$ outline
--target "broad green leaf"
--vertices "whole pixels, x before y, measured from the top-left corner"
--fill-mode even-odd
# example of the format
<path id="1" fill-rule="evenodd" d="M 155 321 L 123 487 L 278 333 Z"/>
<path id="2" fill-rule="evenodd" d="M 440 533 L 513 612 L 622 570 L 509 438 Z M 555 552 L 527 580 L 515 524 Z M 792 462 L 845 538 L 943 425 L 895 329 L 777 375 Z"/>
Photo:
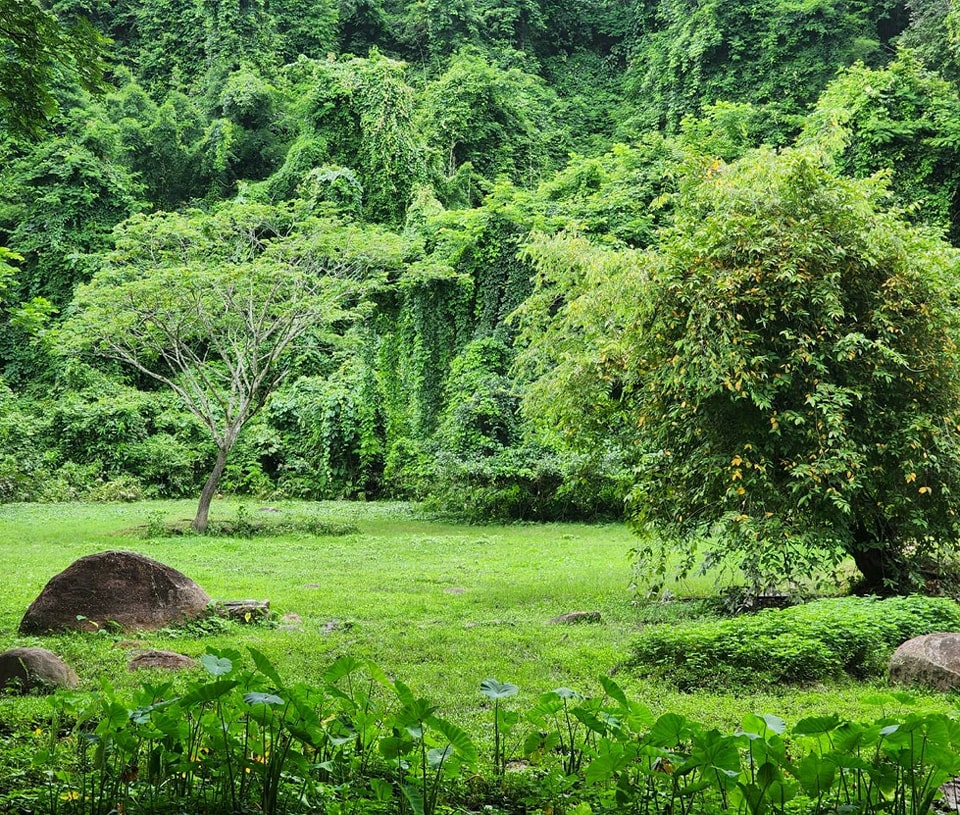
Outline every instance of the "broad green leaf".
<path id="1" fill-rule="evenodd" d="M 188 707 L 193 704 L 213 701 L 224 696 L 239 685 L 238 679 L 220 679 L 209 683 L 193 685 L 181 698 L 180 707 Z"/>
<path id="2" fill-rule="evenodd" d="M 616 682 L 611 678 L 605 675 L 600 675 L 599 680 L 607 696 L 614 700 L 622 707 L 626 708 L 630 705 L 624 692 Z"/>
<path id="3" fill-rule="evenodd" d="M 247 692 L 243 697 L 245 702 L 249 705 L 257 705 L 280 706 L 285 704 L 284 700 L 277 695 L 261 692 Z"/>
<path id="4" fill-rule="evenodd" d="M 477 763 L 478 755 L 476 746 L 466 731 L 453 723 L 437 717 L 433 717 L 429 720 L 429 724 L 442 734 L 449 743 L 456 751 L 458 755 L 464 763 L 472 766 Z"/>
<path id="5" fill-rule="evenodd" d="M 231 660 L 224 657 L 220 657 L 210 653 L 206 653 L 200 657 L 200 662 L 207 672 L 214 676 L 223 676 L 229 674 L 233 669 L 233 664 Z"/>
<path id="6" fill-rule="evenodd" d="M 651 729 L 649 737 L 653 744 L 664 747 L 674 747 L 680 744 L 688 736 L 689 728 L 689 723 L 683 716 L 673 713 L 666 713 L 659 717 Z"/>
<path id="7" fill-rule="evenodd" d="M 519 687 L 512 683 L 502 683 L 493 678 L 489 678 L 482 681 L 480 686 L 481 692 L 491 700 L 497 700 L 510 697 L 516 695 L 519 691 Z"/>
<path id="8" fill-rule="evenodd" d="M 834 731 L 840 724 L 840 720 L 838 716 L 834 715 L 829 716 L 813 717 L 807 717 L 797 722 L 792 731 L 795 735 L 821 735 Z"/>
<path id="9" fill-rule="evenodd" d="M 276 688 L 282 688 L 283 684 L 282 680 L 276 668 L 270 660 L 261 652 L 252 646 L 248 646 L 248 650 L 252 658 L 257 669 L 275 684 Z"/>

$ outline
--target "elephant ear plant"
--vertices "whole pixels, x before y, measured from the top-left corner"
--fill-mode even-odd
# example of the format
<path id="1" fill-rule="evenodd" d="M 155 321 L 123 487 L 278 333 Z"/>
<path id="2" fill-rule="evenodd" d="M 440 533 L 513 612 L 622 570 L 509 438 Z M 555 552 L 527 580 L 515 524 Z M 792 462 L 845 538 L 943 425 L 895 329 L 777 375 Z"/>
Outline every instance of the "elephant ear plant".
<path id="1" fill-rule="evenodd" d="M 518 694 L 519 690 L 518 686 L 509 682 L 503 683 L 492 677 L 481 681 L 480 690 L 487 698 L 493 702 L 494 746 L 493 756 L 494 772 L 498 779 L 502 780 L 506 770 L 506 739 L 514 729 L 520 720 L 519 714 L 513 711 L 504 710 L 501 704 L 502 700 L 509 698 Z"/>
<path id="2" fill-rule="evenodd" d="M 775 715 L 747 715 L 734 732 L 722 732 L 669 711 L 657 716 L 608 677 L 599 678 L 604 695 L 590 698 L 564 687 L 541 695 L 524 711 L 503 710 L 504 701 L 518 694 L 517 686 L 488 678 L 479 688 L 493 706 L 493 766 L 480 763 L 475 742 L 462 728 L 438 714 L 438 707 L 372 664 L 345 656 L 333 662 L 316 685 L 287 683 L 266 656 L 249 648 L 255 668 L 244 667 L 240 653 L 229 650 L 212 651 L 200 659 L 206 674 L 188 682 L 178 696 L 173 683 L 142 684 L 128 700 L 104 681 L 98 694 L 54 694 L 51 728 L 31 735 L 36 747 L 33 765 L 47 780 L 47 788 L 30 792 L 29 809 L 55 815 L 108 815 L 119 812 L 159 815 L 172 812 L 296 814 L 307 812 L 434 815 L 464 804 L 464 780 L 471 780 L 470 795 L 487 788 L 500 806 L 574 813 L 655 813 L 733 815 L 930 815 L 944 783 L 960 775 L 960 720 L 942 713 L 909 712 L 858 723 L 831 716 L 807 717 L 792 727 Z M 522 802 L 504 781 L 511 735 L 522 745 L 530 767 L 522 779 Z M 877 698 L 886 709 L 911 703 L 905 693 Z M 496 791 L 482 783 L 485 773 L 497 783 Z"/>
<path id="3" fill-rule="evenodd" d="M 433 815 L 437 810 L 437 801 L 444 779 L 456 775 L 463 767 L 475 771 L 478 760 L 477 748 L 466 732 L 456 725 L 435 715 L 436 707 L 425 699 L 416 697 L 408 686 L 399 680 L 394 680 L 394 688 L 402 707 L 394 714 L 389 734 L 380 740 L 380 751 L 384 758 L 395 764 L 399 786 L 415 815 Z"/>

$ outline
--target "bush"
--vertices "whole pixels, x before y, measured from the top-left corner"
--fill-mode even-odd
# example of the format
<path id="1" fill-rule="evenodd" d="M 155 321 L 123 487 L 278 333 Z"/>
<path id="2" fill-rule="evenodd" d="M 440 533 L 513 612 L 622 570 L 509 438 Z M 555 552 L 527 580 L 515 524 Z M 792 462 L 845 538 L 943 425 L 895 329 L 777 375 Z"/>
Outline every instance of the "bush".
<path id="1" fill-rule="evenodd" d="M 710 620 L 648 629 L 636 640 L 631 664 L 647 673 L 668 678 L 684 689 L 735 683 L 749 685 L 816 681 L 845 674 L 861 677 L 882 674 L 891 651 L 907 639 L 936 631 L 955 630 L 960 626 L 960 607 L 950 599 L 913 596 L 880 600 L 873 598 L 842 598 L 823 600 L 782 610 L 765 610 L 751 616 Z"/>
<path id="2" fill-rule="evenodd" d="M 143 500 L 145 496 L 142 484 L 135 477 L 128 475 L 122 475 L 102 481 L 90 486 L 82 496 L 83 500 L 96 503 L 131 502 Z"/>

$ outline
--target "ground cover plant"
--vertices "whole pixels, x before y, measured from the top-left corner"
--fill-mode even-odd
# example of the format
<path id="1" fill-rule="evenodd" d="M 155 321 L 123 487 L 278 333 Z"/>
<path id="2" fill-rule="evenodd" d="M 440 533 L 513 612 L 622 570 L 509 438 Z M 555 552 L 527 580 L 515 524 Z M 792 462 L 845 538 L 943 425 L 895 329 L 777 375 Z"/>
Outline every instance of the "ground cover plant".
<path id="1" fill-rule="evenodd" d="M 520 711 L 501 707 L 519 688 L 490 678 L 479 684 L 482 695 L 493 702 L 494 760 L 481 763 L 477 741 L 464 728 L 439 714 L 437 705 L 369 662 L 342 656 L 330 665 L 317 685 L 290 684 L 262 653 L 250 647 L 248 664 L 236 650 L 209 651 L 200 659 L 206 674 L 175 693 L 172 683 L 142 683 L 133 695 L 118 695 L 107 681 L 97 695 L 57 695 L 49 732 L 34 731 L 39 744 L 31 765 L 45 769 L 46 783 L 19 796 L 25 810 L 71 813 L 170 812 L 186 808 L 210 813 L 407 812 L 422 814 L 451 811 L 525 812 L 529 809 L 577 813 L 608 812 L 824 813 L 837 811 L 927 813 L 943 784 L 960 772 L 960 724 L 943 713 L 908 713 L 864 723 L 846 722 L 835 716 L 806 716 L 791 728 L 778 716 L 746 714 L 736 732 L 724 733 L 672 712 L 657 715 L 604 676 L 601 697 L 587 698 L 565 686 L 542 694 Z M 522 769 L 509 772 L 499 738 L 521 732 Z"/>
<path id="2" fill-rule="evenodd" d="M 167 740 L 185 738 L 198 749 L 227 723 L 225 740 L 198 755 L 189 793 L 206 795 L 207 805 L 280 811 L 323 811 L 418 811 L 421 797 L 425 809 L 542 806 L 574 812 L 662 805 L 674 795 L 676 806 L 741 806 L 749 796 L 768 802 L 771 794 L 809 795 L 810 776 L 758 754 L 753 770 L 740 727 L 750 712 L 777 714 L 792 725 L 779 734 L 769 727 L 763 742 L 784 738 L 821 753 L 851 737 L 877 766 L 822 778 L 821 812 L 836 801 L 830 783 L 890 790 L 891 754 L 904 746 L 881 731 L 895 713 L 904 732 L 953 733 L 941 715 L 952 707 L 943 696 L 890 697 L 877 682 L 832 681 L 794 688 L 770 687 L 745 691 L 736 684 L 688 694 L 656 678 L 640 678 L 626 668 L 639 629 L 680 629 L 683 619 L 710 614 L 710 603 L 681 603 L 643 608 L 631 604 L 630 532 L 619 526 L 554 525 L 460 526 L 420 518 L 405 504 L 281 504 L 265 506 L 219 501 L 211 522 L 225 527 L 218 535 L 165 534 L 170 525 L 188 526 L 194 508 L 188 501 L 111 505 L 6 505 L 0 518 L 0 552 L 18 571 L 0 602 L 0 647 L 38 643 L 63 655 L 83 678 L 79 692 L 52 698 L 0 696 L 0 793 L 5 806 L 89 813 L 123 799 L 128 811 L 161 811 L 189 782 L 166 775 L 184 770 Z M 129 548 L 173 565 L 197 580 L 215 599 L 270 598 L 275 617 L 257 626 L 215 620 L 137 636 L 142 645 L 183 652 L 204 662 L 202 670 L 178 676 L 127 673 L 126 636 L 110 631 L 26 639 L 15 634 L 21 614 L 47 580 L 78 557 L 108 548 Z M 348 702 L 334 690 L 350 675 L 376 699 L 378 724 L 362 770 L 355 769 L 355 722 L 348 744 L 331 719 L 305 740 L 309 708 L 341 716 Z M 707 780 L 692 754 L 699 749 L 736 751 L 744 763 L 726 787 Z M 558 613 L 579 609 L 600 610 L 600 625 L 558 626 L 546 622 Z M 628 758 L 637 745 L 654 751 L 645 770 Z M 276 534 L 243 536 L 231 527 L 272 526 Z M 303 619 L 292 631 L 278 627 L 278 617 L 293 611 Z M 672 777 L 651 763 L 658 757 L 689 772 Z M 823 717 L 819 746 L 804 719 Z M 343 764 L 320 768 L 330 758 L 322 750 L 339 750 Z M 756 798 L 758 768 L 773 763 L 761 776 L 769 789 Z M 707 594 L 713 586 L 689 582 L 682 590 Z M 161 729 L 176 710 L 179 730 L 164 734 Z M 673 745 L 662 743 L 664 728 L 677 728 Z M 926 766 L 924 778 L 939 778 L 940 764 Z"/>
<path id="3" fill-rule="evenodd" d="M 921 634 L 960 629 L 960 607 L 952 599 L 912 596 L 886 599 L 855 597 L 830 598 L 784 609 L 766 609 L 753 615 L 722 619 L 706 619 L 669 626 L 652 627 L 643 632 L 634 645 L 634 664 L 641 670 L 652 671 L 688 689 L 712 685 L 746 685 L 809 682 L 848 674 L 858 677 L 883 675 L 890 655 L 898 645 Z"/>

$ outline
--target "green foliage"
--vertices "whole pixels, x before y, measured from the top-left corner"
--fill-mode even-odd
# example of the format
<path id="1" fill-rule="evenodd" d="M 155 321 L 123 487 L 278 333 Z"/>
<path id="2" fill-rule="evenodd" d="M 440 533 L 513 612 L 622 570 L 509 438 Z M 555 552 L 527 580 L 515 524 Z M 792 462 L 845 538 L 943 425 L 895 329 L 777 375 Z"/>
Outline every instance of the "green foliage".
<path id="1" fill-rule="evenodd" d="M 279 36 L 279 56 L 284 63 L 291 62 L 301 55 L 311 58 L 319 59 L 336 50 L 339 32 L 341 3 L 334 0 L 311 0 L 305 3 L 294 0 L 272 0 L 268 6 Z"/>
<path id="2" fill-rule="evenodd" d="M 277 431 L 281 440 L 273 456 L 278 460 L 277 489 L 283 495 L 306 498 L 323 498 L 364 497 L 377 494 L 383 467 L 384 419 L 374 370 L 357 358 L 350 358 L 327 377 L 302 377 L 273 395 L 267 408 L 267 419 Z"/>
<path id="3" fill-rule="evenodd" d="M 298 136 L 276 178 L 268 180 L 262 191 L 272 199 L 291 196 L 312 170 L 323 165 L 335 165 L 352 170 L 363 192 L 363 215 L 381 223 L 400 224 L 414 187 L 425 178 L 424 148 L 420 136 L 413 127 L 413 92 L 407 82 L 405 65 L 373 51 L 368 58 L 345 57 L 338 61 L 300 59 L 285 70 L 286 91 L 297 100 L 291 111 Z"/>
<path id="4" fill-rule="evenodd" d="M 544 445 L 524 439 L 519 414 L 519 399 L 507 375 L 513 353 L 499 337 L 489 337 L 469 343 L 453 362 L 447 382 L 446 405 L 432 440 L 437 450 L 435 463 L 430 467 L 431 495 L 425 503 L 426 510 L 475 522 L 496 519 L 535 520 L 617 517 L 622 509 L 624 485 L 605 472 L 590 471 L 587 475 L 577 470 L 584 460 L 563 455 Z"/>
<path id="5" fill-rule="evenodd" d="M 872 70 L 859 63 L 840 74 L 825 90 L 812 113 L 806 118 L 803 142 L 821 144 L 835 156 L 839 171 L 855 177 L 865 177 L 882 171 L 889 173 L 891 190 L 897 202 L 916 220 L 944 230 L 955 245 L 960 241 L 960 204 L 955 193 L 960 177 L 960 94 L 957 87 L 926 69 L 908 51 L 885 68 Z"/>
<path id="6" fill-rule="evenodd" d="M 23 256 L 16 293 L 17 299 L 26 301 L 38 296 L 46 297 L 59 309 L 68 303 L 77 284 L 88 281 L 96 265 L 95 255 L 108 246 L 113 226 L 141 208 L 140 186 L 124 164 L 119 129 L 98 117 L 100 111 L 95 107 L 90 110 L 79 108 L 71 113 L 67 133 L 32 146 L 20 157 L 6 163 L 0 175 L 0 244 Z"/>
<path id="7" fill-rule="evenodd" d="M 821 600 L 781 610 L 765 610 L 749 615 L 649 627 L 634 642 L 631 664 L 638 671 L 664 677 L 686 690 L 706 687 L 815 682 L 850 674 L 859 678 L 883 675 L 891 652 L 904 641 L 928 633 L 955 629 L 960 623 L 960 608 L 953 600 L 914 596 L 879 600 L 875 598 L 844 598 Z"/>
<path id="8" fill-rule="evenodd" d="M 547 22 L 542 3 L 531 0 L 456 0 L 452 2 L 437 0 L 416 0 L 407 3 L 396 23 L 399 27 L 398 44 L 410 58 L 424 59 L 433 64 L 465 46 L 475 46 L 487 53 L 500 53 L 533 52 L 548 34 Z"/>
<path id="9" fill-rule="evenodd" d="M 542 177 L 556 159 L 557 145 L 550 142 L 557 137 L 553 116 L 556 98 L 540 79 L 517 68 L 501 69 L 476 52 L 465 50 L 453 57 L 444 72 L 424 89 L 418 122 L 434 155 L 434 162 L 443 175 L 453 178 L 459 168 L 468 163 L 474 171 L 487 180 L 503 175 L 518 183 L 530 183 Z"/>
<path id="10" fill-rule="evenodd" d="M 24 400 L 19 400 L 7 386 L 0 382 L 0 502 L 35 500 L 40 497 L 43 477 L 49 463 L 49 458 L 44 449 L 43 439 L 49 429 L 49 419 Z"/>
<path id="11" fill-rule="evenodd" d="M 591 251 L 579 265 L 591 276 L 554 323 L 548 347 L 563 363 L 530 392 L 531 411 L 545 404 L 560 428 L 589 441 L 607 436 L 620 446 L 632 443 L 635 485 L 632 502 L 637 527 L 657 527 L 661 543 L 639 547 L 651 580 L 656 581 L 668 552 L 693 551 L 704 536 L 712 535 L 711 556 L 758 586 L 816 572 L 816 568 L 850 554 L 873 591 L 903 590 L 913 584 L 911 556 L 935 558 L 955 540 L 956 434 L 949 418 L 957 409 L 956 313 L 943 306 L 953 300 L 957 253 L 931 233 L 912 227 L 884 208 L 882 183 L 838 179 L 818 153 L 791 149 L 780 154 L 760 150 L 733 164 L 692 162 L 674 205 L 675 222 L 655 251 L 642 255 Z M 542 262 L 553 275 L 579 246 L 568 240 Z"/>
<path id="12" fill-rule="evenodd" d="M 636 38 L 631 57 L 631 89 L 643 128 L 662 123 L 674 128 L 688 114 L 698 115 L 703 106 L 722 101 L 750 102 L 763 107 L 768 118 L 767 133 L 773 143 L 781 143 L 794 130 L 789 119 L 803 113 L 838 69 L 859 60 L 883 62 L 883 46 L 896 33 L 896 3 L 891 0 L 873 3 L 808 0 L 804 2 L 694 2 L 690 0 L 664 0 L 656 5 L 656 15 L 648 30 Z"/>
<path id="13" fill-rule="evenodd" d="M 61 330 L 65 351 L 87 350 L 122 363 L 169 388 L 206 429 L 217 448 L 216 464 L 202 492 L 196 523 L 200 532 L 230 452 L 245 424 L 256 415 L 292 365 L 295 348 L 317 347 L 327 350 L 337 339 L 337 326 L 353 319 L 366 291 L 384 284 L 401 266 L 407 246 L 403 240 L 378 230 L 365 231 L 327 220 L 296 221 L 292 208 L 233 204 L 213 213 L 165 214 L 129 220 L 117 234 L 117 247 L 92 282 L 78 290 L 73 317 Z"/>
<path id="14" fill-rule="evenodd" d="M 630 356 L 621 332 L 637 329 L 630 297 L 641 297 L 646 270 L 631 251 L 655 246 L 676 215 L 678 184 L 690 155 L 733 162 L 762 142 L 782 144 L 801 126 L 799 117 L 835 75 L 804 133 L 833 154 L 837 172 L 862 176 L 889 169 L 894 193 L 911 220 L 956 228 L 956 55 L 957 11 L 941 1 L 777 0 L 558 3 L 533 0 L 226 0 L 53 0 L 49 9 L 8 1 L 3 8 L 0 116 L 0 245 L 21 257 L 16 275 L 3 274 L 5 312 L 0 318 L 0 364 L 7 383 L 33 397 L 55 390 L 80 426 L 83 412 L 106 410 L 96 395 L 63 384 L 52 331 L 75 292 L 104 265 L 131 263 L 137 241 L 159 252 L 172 281 L 181 265 L 198 279 L 226 259 L 232 238 L 216 226 L 225 197 L 236 212 L 254 205 L 285 211 L 265 253 L 273 261 L 312 230 L 340 235 L 317 251 L 358 258 L 392 240 L 390 270 L 363 307 L 362 337 L 331 355 L 331 337 L 314 336 L 288 358 L 288 375 L 225 467 L 224 489 L 257 495 L 434 495 L 433 506 L 467 508 L 469 516 L 565 517 L 618 507 L 636 457 L 631 373 L 616 369 Z M 198 469 L 213 453 L 195 425 L 164 427 L 153 407 L 135 439 L 121 439 L 108 414 L 99 440 L 92 422 L 70 450 L 47 434 L 20 463 L 12 453 L 5 468 L 20 494 L 70 497 L 125 476 L 151 494 L 181 495 L 197 488 Z M 86 97 L 101 72 L 102 38 L 58 22 L 83 15 L 110 38 L 110 85 L 102 105 Z M 470 377 L 459 365 L 489 339 L 502 344 L 504 361 Z M 942 81 L 905 55 L 882 68 L 900 31 L 901 42 L 944 76 Z M 44 421 L 26 395 L 9 414 Z M 403 242 L 362 225 L 373 222 L 405 229 Z M 34 146 L 22 137 L 45 121 L 51 134 Z M 169 212 L 120 225 L 138 210 Z M 172 260 L 180 237 L 189 244 L 182 262 Z M 862 57 L 871 67 L 835 72 Z M 602 279 L 616 274 L 625 296 Z M 155 226 L 169 241 L 145 237 Z M 645 127 L 662 122 L 673 136 Z M 25 127 L 9 117 L 26 110 Z"/>
<path id="15" fill-rule="evenodd" d="M 957 11 L 951 0 L 905 0 L 910 13 L 910 24 L 898 40 L 898 46 L 912 50 L 924 64 L 950 81 L 955 82 L 960 78 L 960 42 Z"/>
<path id="16" fill-rule="evenodd" d="M 0 89 L 0 124 L 10 136 L 37 136 L 58 109 L 55 86 L 58 82 L 73 79 L 89 91 L 101 89 L 105 67 L 103 53 L 107 42 L 88 22 L 79 19 L 66 25 L 36 0 L 4 0 L 0 5 Z"/>
<path id="17" fill-rule="evenodd" d="M 344 655 L 329 665 L 314 684 L 289 684 L 266 655 L 251 647 L 252 670 L 237 651 L 211 649 L 199 659 L 205 674 L 187 681 L 179 694 L 171 682 L 143 682 L 129 700 L 104 682 L 99 694 L 54 696 L 49 735 L 40 727 L 34 734 L 41 742 L 32 765 L 47 772 L 48 782 L 40 797 L 52 812 L 100 814 L 131 802 L 152 813 L 188 807 L 213 812 L 300 813 L 323 808 L 357 811 L 395 810 L 430 815 L 459 804 L 466 777 L 475 791 L 484 787 L 477 745 L 465 729 L 437 715 L 437 706 L 373 665 Z M 508 782 L 499 762 L 493 769 L 497 801 L 510 807 L 552 807 L 553 800 L 563 800 L 569 813 L 650 811 L 652 805 L 694 812 L 821 815 L 836 811 L 928 813 L 942 785 L 960 770 L 960 732 L 955 719 L 943 714 L 908 713 L 864 723 L 842 721 L 838 716 L 806 717 L 789 729 L 785 720 L 772 714 L 744 716 L 737 732 L 726 734 L 669 711 L 657 717 L 606 676 L 601 698 L 587 698 L 565 686 L 544 694 L 525 710 L 525 754 L 536 769 Z M 517 686 L 485 679 L 481 690 L 494 704 L 494 730 L 503 722 L 512 731 L 521 716 L 500 717 L 500 700 L 517 693 Z M 522 798 L 514 801 L 511 794 L 521 783 Z"/>
<path id="18" fill-rule="evenodd" d="M 118 89 L 106 96 L 105 111 L 119 131 L 125 162 L 143 185 L 143 195 L 149 203 L 160 209 L 173 210 L 191 199 L 207 195 L 213 184 L 212 168 L 203 162 L 203 149 L 206 126 L 206 115 L 196 99 L 174 90 L 167 93 L 160 104 L 155 103 L 141 85 L 127 72 L 118 69 L 115 79 Z"/>

